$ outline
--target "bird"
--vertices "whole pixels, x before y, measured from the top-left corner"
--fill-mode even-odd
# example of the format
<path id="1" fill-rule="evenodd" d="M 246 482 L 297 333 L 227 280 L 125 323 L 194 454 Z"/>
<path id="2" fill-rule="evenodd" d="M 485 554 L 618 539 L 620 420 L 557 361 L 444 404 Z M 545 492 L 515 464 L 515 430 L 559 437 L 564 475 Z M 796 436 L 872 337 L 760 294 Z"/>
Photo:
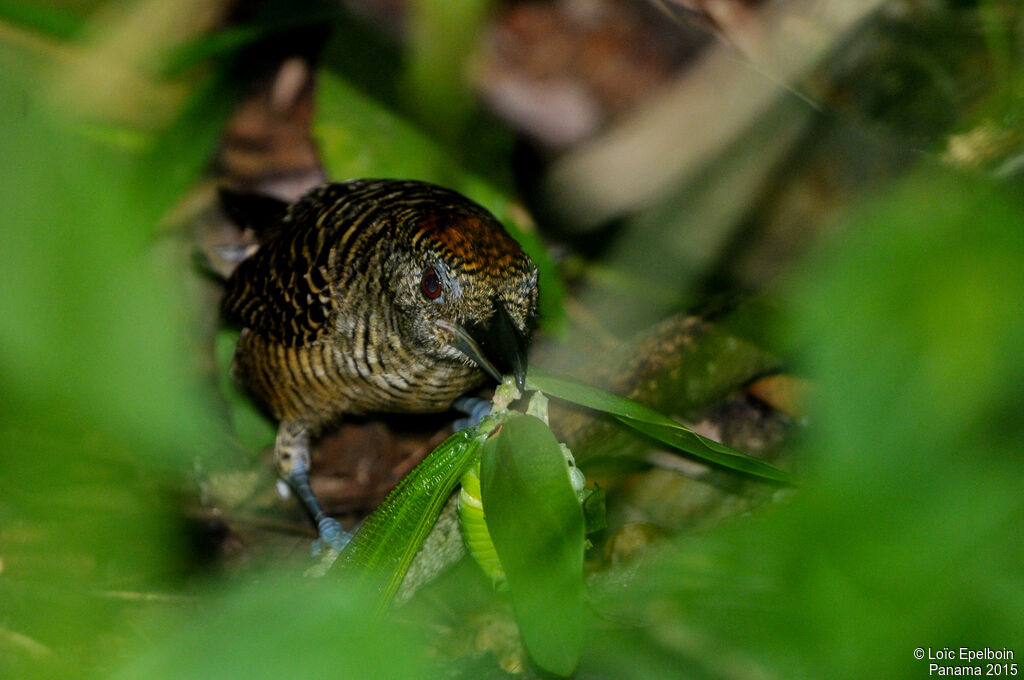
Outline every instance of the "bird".
<path id="1" fill-rule="evenodd" d="M 278 473 L 303 504 L 319 534 L 314 550 L 327 546 L 340 551 L 351 537 L 336 519 L 327 516 L 313 493 L 309 479 L 310 447 L 325 428 L 347 416 L 380 413 L 432 413 L 476 403 L 456 400 L 488 381 L 511 375 L 522 389 L 531 332 L 537 318 L 538 270 L 530 258 L 489 211 L 455 191 L 419 180 L 359 179 L 318 185 L 292 204 L 264 195 L 221 189 L 221 204 L 230 218 L 257 233 L 259 245 L 226 280 L 222 314 L 241 328 L 230 370 L 279 424 L 273 454 Z"/>

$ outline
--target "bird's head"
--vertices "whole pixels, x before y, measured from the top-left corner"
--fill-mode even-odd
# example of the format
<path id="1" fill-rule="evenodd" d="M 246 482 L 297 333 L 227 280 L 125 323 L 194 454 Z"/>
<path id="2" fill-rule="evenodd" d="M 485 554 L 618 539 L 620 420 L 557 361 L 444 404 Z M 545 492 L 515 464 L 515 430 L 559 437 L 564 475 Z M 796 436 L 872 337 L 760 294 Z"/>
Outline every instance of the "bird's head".
<path id="1" fill-rule="evenodd" d="M 524 385 L 527 347 L 538 300 L 537 267 L 491 214 L 459 194 L 431 186 L 431 199 L 402 212 L 398 226 L 403 247 L 396 248 L 387 268 L 392 274 L 389 284 L 402 335 L 419 350 L 439 360 L 477 366 L 500 382 L 502 375 L 513 374 L 520 388 Z"/>

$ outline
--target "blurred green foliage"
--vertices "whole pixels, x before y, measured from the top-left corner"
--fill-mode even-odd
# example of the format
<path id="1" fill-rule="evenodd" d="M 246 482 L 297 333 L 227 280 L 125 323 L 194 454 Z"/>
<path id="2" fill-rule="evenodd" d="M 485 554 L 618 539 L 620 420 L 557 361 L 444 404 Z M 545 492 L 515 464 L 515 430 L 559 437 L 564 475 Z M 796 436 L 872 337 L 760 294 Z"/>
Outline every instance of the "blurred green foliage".
<path id="1" fill-rule="evenodd" d="M 148 633 L 160 636 L 158 642 L 126 663 L 111 678 L 127 680 L 140 677 L 209 679 L 236 678 L 283 678 L 338 679 L 430 677 L 438 672 L 425 655 L 426 642 L 420 634 L 375 615 L 374 602 L 367 591 L 356 588 L 341 588 L 325 579 L 313 580 L 278 574 L 233 587 L 225 593 L 207 592 L 201 605 L 186 606 Z"/>
<path id="2" fill-rule="evenodd" d="M 148 150 L 128 150 L 87 134 L 71 103 L 62 100 L 46 56 L 5 43 L 1 44 L 0 113 L 3 199 L 0 203 L 0 287 L 4 292 L 4 310 L 0 318 L 0 388 L 4 404 L 0 420 L 0 603 L 0 673 L 6 677 L 84 676 L 113 662 L 111 643 L 130 626 L 137 612 L 131 593 L 147 593 L 179 584 L 191 556 L 172 499 L 191 459 L 210 450 L 219 437 L 209 395 L 200 389 L 194 373 L 187 307 L 178 295 L 184 261 L 168 248 L 158 247 L 157 222 L 191 182 L 203 162 L 195 154 L 212 139 L 203 131 L 216 126 L 217 100 L 205 101 L 206 124 L 190 126 L 192 144 L 172 144 L 175 126 L 153 138 Z"/>
<path id="3" fill-rule="evenodd" d="M 199 378 L 189 302 L 181 295 L 188 260 L 157 227 L 204 170 L 234 95 L 221 64 L 176 70 L 174 83 L 185 93 L 161 125 L 137 128 L 122 119 L 87 117 L 60 91 L 53 59 L 5 37 L 0 42 L 0 187 L 0 286 L 4 301 L 0 333 L 0 677 L 435 677 L 449 670 L 451 659 L 426 646 L 422 627 L 375 617 L 368 593 L 344 580 L 308 581 L 255 573 L 198 584 L 176 498 L 197 458 L 217 453 L 229 425 L 210 385 Z M 802 483 L 788 502 L 702 535 L 674 537 L 653 562 L 595 576 L 587 594 L 580 673 L 586 677 L 719 678 L 924 677 L 928 666 L 912 656 L 915 647 L 1014 647 L 1024 640 L 1024 505 L 1020 492 L 1024 432 L 1019 409 L 1024 400 L 1024 273 L 1024 203 L 1014 174 L 1000 180 L 928 166 L 859 201 L 830 242 L 810 255 L 783 297 L 774 326 L 795 363 L 817 382 L 816 407 L 800 449 Z M 329 167 L 373 175 L 419 172 L 469 193 L 505 218 L 506 193 L 449 166 L 450 149 L 407 125 L 386 106 L 376 108 L 330 71 L 324 73 L 319 128 Z M 1008 22 L 1004 3 L 987 2 L 986 28 L 1001 98 L 987 109 L 1007 112 L 999 124 L 1014 124 L 1021 79 L 1019 16 Z M 1 3 L 3 23 L 58 36 L 79 48 L 77 18 L 57 19 L 35 6 Z M 409 88 L 426 88 L 428 68 L 409 66 Z M 441 615 L 466 607 L 454 596 L 426 608 Z"/>
<path id="4" fill-rule="evenodd" d="M 84 23 L 86 14 L 90 8 L 81 6 L 73 8 L 63 7 L 59 9 L 41 4 L 20 2 L 16 0 L 0 0 L 0 15 L 7 22 L 15 26 L 24 27 L 40 34 L 66 39 L 73 38 L 81 29 Z"/>
<path id="5" fill-rule="evenodd" d="M 854 211 L 833 243 L 818 252 L 792 287 L 786 305 L 793 313 L 778 330 L 801 348 L 803 368 L 820 382 L 814 424 L 803 444 L 804 482 L 792 502 L 753 521 L 740 523 L 708 536 L 680 538 L 666 555 L 624 589 L 613 579 L 600 599 L 608 615 L 635 625 L 592 637 L 597 668 L 614 668 L 618 677 L 678 677 L 682 667 L 699 677 L 915 677 L 928 675 L 928 662 L 914 659 L 915 647 L 1015 647 L 1024 631 L 1024 544 L 1020 540 L 1024 509 L 1019 487 L 1024 441 L 1024 425 L 1016 414 L 1024 396 L 1024 318 L 1021 314 L 1024 204 L 1017 193 L 983 178 L 931 168 L 919 172 Z"/>
<path id="6" fill-rule="evenodd" d="M 403 88 L 416 118 L 442 139 L 450 143 L 472 142 L 464 136 L 476 110 L 476 100 L 467 84 L 468 75 L 466 69 L 467 55 L 472 53 L 479 39 L 490 4 L 490 0 L 421 0 L 410 5 L 410 33 Z"/>

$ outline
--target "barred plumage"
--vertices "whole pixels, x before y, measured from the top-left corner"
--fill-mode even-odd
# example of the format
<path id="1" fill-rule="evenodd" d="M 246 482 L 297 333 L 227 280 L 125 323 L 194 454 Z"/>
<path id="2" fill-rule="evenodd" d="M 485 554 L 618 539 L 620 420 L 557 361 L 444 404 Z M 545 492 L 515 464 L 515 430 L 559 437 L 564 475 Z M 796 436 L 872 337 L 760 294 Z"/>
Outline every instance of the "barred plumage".
<path id="1" fill-rule="evenodd" d="M 537 301 L 537 269 L 488 211 L 455 192 L 423 182 L 387 180 L 356 180 L 319 186 L 291 206 L 280 205 L 281 218 L 264 230 L 258 251 L 242 263 L 228 281 L 223 307 L 226 316 L 242 325 L 233 371 L 281 422 L 276 450 L 281 473 L 295 486 L 307 486 L 308 442 L 325 423 L 342 415 L 375 412 L 434 412 L 448 409 L 456 397 L 484 382 L 487 374 L 514 373 L 522 381 L 526 344 Z M 296 488 L 323 530 L 326 520 L 308 489 Z M 232 216 L 245 218 L 245 197 L 226 193 Z M 264 216 L 269 208 L 266 197 L 253 201 Z M 255 214 L 253 224 L 267 221 Z"/>

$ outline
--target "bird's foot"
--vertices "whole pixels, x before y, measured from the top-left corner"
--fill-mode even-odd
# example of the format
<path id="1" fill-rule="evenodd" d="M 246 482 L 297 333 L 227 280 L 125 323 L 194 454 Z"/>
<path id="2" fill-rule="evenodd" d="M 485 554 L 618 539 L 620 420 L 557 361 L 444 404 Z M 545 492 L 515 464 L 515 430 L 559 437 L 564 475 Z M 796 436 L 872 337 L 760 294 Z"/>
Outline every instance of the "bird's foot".
<path id="1" fill-rule="evenodd" d="M 334 550 L 336 552 L 341 552 L 351 539 L 352 535 L 343 529 L 342 525 L 336 520 L 330 517 L 322 517 L 317 523 L 319 537 L 313 541 L 312 548 L 312 554 L 315 558 L 328 549 Z"/>
<path id="2" fill-rule="evenodd" d="M 468 417 L 456 419 L 453 423 L 453 430 L 458 431 L 474 427 L 480 423 L 482 419 L 490 413 L 492 405 L 490 401 L 474 397 L 459 397 L 453 404 L 453 408 L 458 411 L 465 414 Z"/>
<path id="3" fill-rule="evenodd" d="M 316 524 L 319 536 L 313 543 L 312 551 L 314 558 L 329 549 L 339 553 L 351 539 L 351 534 L 345 531 L 338 521 L 326 515 L 313 493 L 306 464 L 299 462 L 292 467 L 286 478 L 288 486 L 293 490 L 298 498 L 303 504 Z"/>

